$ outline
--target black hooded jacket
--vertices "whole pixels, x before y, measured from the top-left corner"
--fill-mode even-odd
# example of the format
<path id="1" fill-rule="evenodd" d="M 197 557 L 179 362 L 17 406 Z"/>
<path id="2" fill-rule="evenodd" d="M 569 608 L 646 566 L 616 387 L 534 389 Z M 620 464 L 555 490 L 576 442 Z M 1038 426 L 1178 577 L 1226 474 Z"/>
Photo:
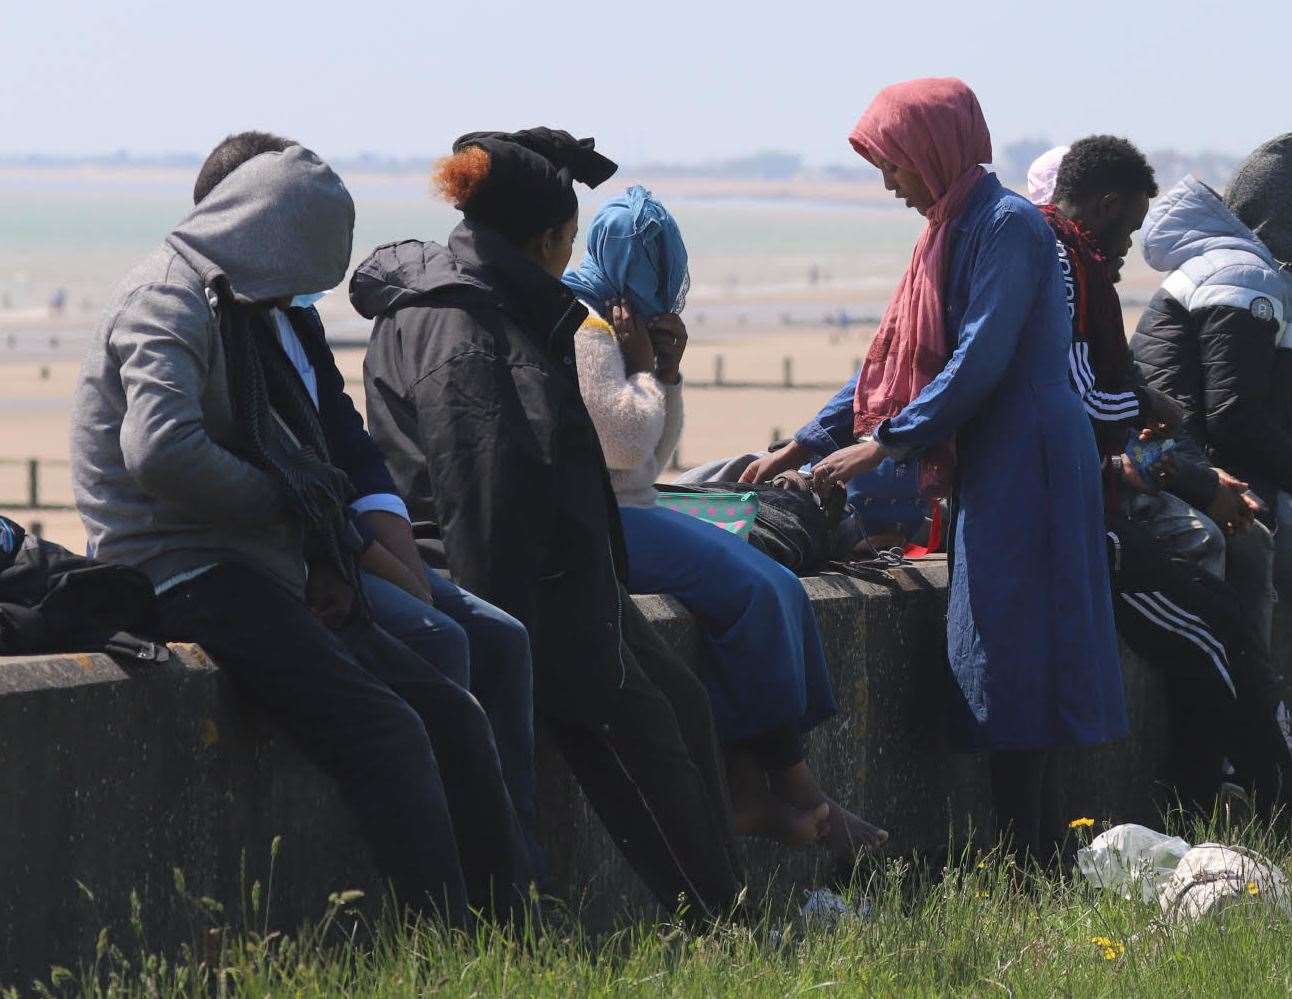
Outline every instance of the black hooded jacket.
<path id="1" fill-rule="evenodd" d="M 446 246 L 412 240 L 381 246 L 357 269 L 350 283 L 351 302 L 362 315 L 376 320 L 364 366 L 369 430 L 385 454 L 393 476 L 415 519 L 436 521 L 441 527 L 452 575 L 459 584 L 521 619 L 530 629 L 538 651 L 541 633 L 555 628 L 598 637 L 584 652 L 618 651 L 605 638 L 619 635 L 619 586 L 627 565 L 618 513 L 598 438 L 579 391 L 572 338 L 588 313 L 558 280 L 543 272 L 499 233 L 466 221 L 453 230 Z M 547 598 L 555 591 L 566 595 L 559 602 Z"/>

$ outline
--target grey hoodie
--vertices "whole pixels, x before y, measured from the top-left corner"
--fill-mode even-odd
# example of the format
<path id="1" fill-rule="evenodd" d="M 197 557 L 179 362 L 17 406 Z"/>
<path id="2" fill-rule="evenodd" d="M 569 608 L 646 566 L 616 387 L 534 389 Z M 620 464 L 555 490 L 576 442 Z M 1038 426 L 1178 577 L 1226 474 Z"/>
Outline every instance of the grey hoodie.
<path id="1" fill-rule="evenodd" d="M 88 351 L 75 392 L 72 425 L 73 490 L 94 557 L 143 569 L 157 585 L 186 572 L 219 562 L 237 562 L 259 568 L 297 593 L 304 592 L 302 537 L 271 475 L 237 456 L 240 425 L 231 409 L 212 286 L 224 277 L 239 303 L 266 302 L 331 288 L 343 280 L 350 258 L 354 205 L 341 180 L 309 150 L 295 146 L 255 157 L 231 173 L 167 237 L 164 247 L 141 263 L 123 283 Z"/>

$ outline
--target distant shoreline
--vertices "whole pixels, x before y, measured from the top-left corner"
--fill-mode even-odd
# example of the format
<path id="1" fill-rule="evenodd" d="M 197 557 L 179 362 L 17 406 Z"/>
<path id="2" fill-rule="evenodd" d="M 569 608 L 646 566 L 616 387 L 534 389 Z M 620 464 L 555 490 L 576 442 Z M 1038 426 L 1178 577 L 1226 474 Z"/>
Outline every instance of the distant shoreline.
<path id="1" fill-rule="evenodd" d="M 641 183 L 662 196 L 718 201 L 749 201 L 878 207 L 893 207 L 893 196 L 875 179 L 834 179 L 805 176 L 780 179 L 734 178 L 666 173 L 661 175 L 626 169 L 617 178 L 620 184 Z M 175 187 L 185 189 L 193 182 L 193 166 L 138 165 L 113 166 L 101 163 L 36 165 L 0 164 L 0 188 L 20 188 L 63 187 L 69 184 L 93 184 L 108 187 Z M 414 186 L 425 189 L 427 171 L 366 170 L 360 165 L 337 168 L 348 183 L 355 186 Z"/>

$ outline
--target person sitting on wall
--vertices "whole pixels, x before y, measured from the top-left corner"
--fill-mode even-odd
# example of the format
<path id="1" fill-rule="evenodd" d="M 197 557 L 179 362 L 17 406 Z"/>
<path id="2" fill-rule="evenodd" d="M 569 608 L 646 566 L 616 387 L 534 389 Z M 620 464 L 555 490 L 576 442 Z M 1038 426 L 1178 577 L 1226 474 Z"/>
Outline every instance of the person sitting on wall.
<path id="1" fill-rule="evenodd" d="M 1164 483 L 1203 479 L 1211 470 L 1201 458 L 1179 449 L 1151 465 L 1145 451 L 1178 424 L 1178 406 L 1139 384 L 1124 332 L 1117 288 L 1122 262 L 1157 190 L 1153 171 L 1140 151 L 1123 138 L 1098 134 L 1074 142 L 1058 169 L 1053 202 L 1039 206 L 1053 231 L 1072 324 L 1069 381 L 1083 401 L 1104 460 L 1105 522 L 1110 536 L 1110 572 L 1118 631 L 1130 647 L 1169 678 L 1173 744 L 1168 784 L 1175 797 L 1207 814 L 1222 782 L 1223 762 L 1228 755 L 1239 779 L 1266 805 L 1279 804 L 1292 761 L 1280 722 L 1288 718 L 1262 640 L 1235 589 L 1195 564 L 1172 558 L 1138 510 L 1137 498 L 1151 511 Z"/>
<path id="2" fill-rule="evenodd" d="M 269 310 L 277 339 L 315 405 L 333 463 L 348 475 L 357 492 L 349 507 L 367 544 L 359 558 L 361 587 L 375 622 L 477 698 L 490 720 L 512 802 L 521 819 L 536 869 L 544 866 L 536 835 L 532 677 L 528 634 L 516 619 L 465 591 L 425 565 L 415 541 L 407 507 L 397 493 L 386 463 L 350 399 L 315 305 L 324 295 L 316 293 L 294 297 L 289 307 Z M 245 161 L 263 152 L 282 152 L 295 142 L 266 133 L 250 132 L 227 137 L 210 155 L 195 185 L 194 200 L 199 203 Z"/>
<path id="3" fill-rule="evenodd" d="M 579 210 L 574 181 L 596 187 L 618 169 L 587 140 L 545 127 L 511 133 L 479 132 L 461 136 L 435 170 L 434 185 L 465 216 L 443 245 L 410 239 L 380 247 L 354 271 L 350 300 L 360 314 L 376 320 L 365 363 L 368 423 L 414 516 L 440 525 L 453 579 L 524 622 L 533 640 L 536 710 L 619 848 L 662 905 L 671 911 L 685 895 L 690 920 L 715 919 L 738 903 L 741 881 L 712 715 L 702 683 L 656 634 L 624 588 L 625 558 L 620 519 L 597 435 L 579 394 L 573 339 L 587 312 L 560 280 L 571 255 Z"/>
<path id="4" fill-rule="evenodd" d="M 880 846 L 888 836 L 826 795 L 808 762 L 804 734 L 838 712 L 816 618 L 804 588 L 795 574 L 730 532 L 698 518 L 657 505 L 656 478 L 675 450 L 683 422 L 681 363 L 688 337 L 681 315 L 689 282 L 686 247 L 676 220 L 648 190 L 637 186 L 604 204 L 588 227 L 587 252 L 579 266 L 566 272 L 564 282 L 591 312 L 575 337 L 579 384 L 609 467 L 627 547 L 629 592 L 673 594 L 701 621 L 710 654 L 701 672 L 724 747 L 738 833 L 766 835 L 795 848 L 823 841 L 838 864 L 850 870 L 859 852 Z"/>
<path id="5" fill-rule="evenodd" d="M 1142 405 L 1157 412 L 1157 421 L 1165 425 L 1175 443 L 1169 459 L 1159 464 L 1159 479 L 1152 492 L 1122 489 L 1117 500 L 1122 513 L 1145 529 L 1167 554 L 1193 562 L 1232 584 L 1266 648 L 1270 646 L 1275 595 L 1273 584 L 1274 541 L 1270 530 L 1255 516 L 1261 503 L 1244 483 L 1211 465 L 1202 448 L 1183 424 L 1183 408 L 1174 400 L 1148 386 L 1134 365 L 1114 376 L 1119 383 L 1114 395 L 1094 383 L 1099 373 L 1090 369 L 1089 360 L 1073 355 L 1074 385 L 1078 380 L 1102 443 L 1129 407 L 1135 411 Z M 1070 147 L 1061 145 L 1037 158 L 1028 171 L 1028 196 L 1038 207 L 1054 201 L 1059 170 Z M 1070 168 L 1070 177 L 1085 176 L 1095 169 L 1107 170 L 1118 165 L 1117 147 L 1086 141 L 1078 152 L 1083 166 Z M 1130 244 L 1114 253 L 1113 283 L 1121 281 L 1121 257 Z M 1065 272 L 1067 285 L 1072 288 L 1074 278 L 1069 261 Z M 1124 359 L 1125 351 L 1116 350 L 1116 358 Z"/>
<path id="6" fill-rule="evenodd" d="M 523 833 L 506 789 L 487 717 L 471 695 L 371 622 L 355 561 L 364 545 L 348 514 L 355 487 L 333 460 L 320 409 L 285 349 L 279 314 L 295 297 L 328 289 L 344 278 L 350 256 L 354 210 L 350 195 L 336 174 L 311 151 L 283 140 L 242 136 L 220 144 L 199 173 L 194 209 L 168 235 L 162 248 L 132 271 L 92 342 L 77 384 L 71 425 L 74 493 L 95 558 L 142 569 L 156 589 L 158 626 L 165 639 L 201 643 L 243 695 L 262 706 L 338 782 L 402 907 L 465 928 L 474 922 L 473 910 L 508 917 L 526 913 L 531 875 Z M 205 189 L 228 155 L 248 145 L 263 147 Z"/>
<path id="7" fill-rule="evenodd" d="M 1267 507 L 1270 523 L 1276 525 L 1274 571 L 1279 590 L 1287 590 L 1292 579 L 1292 340 L 1287 319 L 1292 302 L 1292 198 L 1292 132 L 1263 143 L 1239 168 L 1224 197 L 1191 175 L 1169 190 L 1148 214 L 1143 241 L 1144 257 L 1152 268 L 1168 274 L 1141 317 L 1129 346 L 1147 383 L 1178 400 L 1184 408 L 1184 429 L 1220 469 L 1251 485 Z M 1221 517 L 1221 528 L 1236 533 L 1250 518 L 1241 508 L 1231 517 Z"/>

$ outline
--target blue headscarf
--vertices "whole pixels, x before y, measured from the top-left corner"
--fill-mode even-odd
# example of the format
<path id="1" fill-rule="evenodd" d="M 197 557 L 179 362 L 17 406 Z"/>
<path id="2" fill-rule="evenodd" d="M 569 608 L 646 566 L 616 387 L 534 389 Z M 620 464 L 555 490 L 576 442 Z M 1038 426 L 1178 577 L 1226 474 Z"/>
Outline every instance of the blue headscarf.
<path id="1" fill-rule="evenodd" d="M 587 253 L 578 267 L 566 272 L 562 281 L 571 291 L 606 316 L 609 311 L 607 303 L 625 297 L 634 314 L 644 319 L 682 310 L 689 285 L 687 252 L 677 223 L 667 210 L 642 186 L 633 186 L 622 195 L 604 204 L 588 228 Z"/>

